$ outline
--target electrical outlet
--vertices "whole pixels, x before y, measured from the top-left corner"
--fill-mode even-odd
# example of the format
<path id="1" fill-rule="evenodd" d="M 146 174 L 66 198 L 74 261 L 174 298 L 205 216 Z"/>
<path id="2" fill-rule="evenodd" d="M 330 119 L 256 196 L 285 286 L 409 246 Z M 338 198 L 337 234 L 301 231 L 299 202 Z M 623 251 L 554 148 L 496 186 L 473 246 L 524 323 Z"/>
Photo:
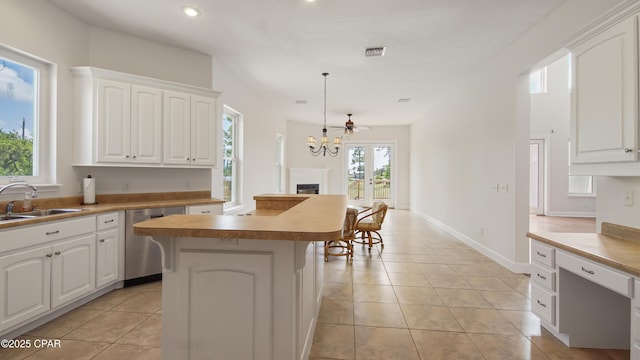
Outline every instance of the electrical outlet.
<path id="1" fill-rule="evenodd" d="M 480 235 L 483 236 L 484 236 L 484 227 L 480 227 L 479 231 L 480 229 Z"/>
<path id="2" fill-rule="evenodd" d="M 129 192 L 130 190 L 129 183 L 125 182 L 123 182 L 123 192 Z"/>
<path id="3" fill-rule="evenodd" d="M 493 188 L 495 192 L 499 192 L 500 188 L 500 184 L 498 183 L 496 183 Z"/>
<path id="4" fill-rule="evenodd" d="M 185 189 L 191 189 L 191 184 L 189 180 L 186 180 L 185 183 Z"/>
<path id="5" fill-rule="evenodd" d="M 633 206 L 633 191 L 625 191 L 623 197 L 623 205 L 626 206 Z"/>

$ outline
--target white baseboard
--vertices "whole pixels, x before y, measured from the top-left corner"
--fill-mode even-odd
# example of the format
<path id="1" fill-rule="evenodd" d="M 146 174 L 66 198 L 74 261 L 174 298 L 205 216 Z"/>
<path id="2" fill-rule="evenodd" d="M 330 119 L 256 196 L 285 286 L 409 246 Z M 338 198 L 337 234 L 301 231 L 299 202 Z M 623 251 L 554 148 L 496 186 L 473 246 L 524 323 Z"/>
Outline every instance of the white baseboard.
<path id="1" fill-rule="evenodd" d="M 549 211 L 551 212 L 547 212 L 546 216 L 567 217 L 571 217 L 590 218 L 595 218 L 597 213 L 593 212 L 577 212 L 555 211 Z"/>
<path id="2" fill-rule="evenodd" d="M 474 249 L 512 272 L 517 273 L 530 274 L 531 272 L 529 263 L 516 263 L 491 249 L 454 229 L 434 218 L 425 214 L 413 212 L 417 215 L 423 218 L 428 222 L 433 224 Z"/>

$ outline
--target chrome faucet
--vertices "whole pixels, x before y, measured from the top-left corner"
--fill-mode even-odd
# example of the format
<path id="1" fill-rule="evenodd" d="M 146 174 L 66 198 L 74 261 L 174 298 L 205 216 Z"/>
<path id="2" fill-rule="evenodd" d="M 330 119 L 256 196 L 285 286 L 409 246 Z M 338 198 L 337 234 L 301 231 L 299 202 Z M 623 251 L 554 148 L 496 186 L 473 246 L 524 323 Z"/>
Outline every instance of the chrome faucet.
<path id="1" fill-rule="evenodd" d="M 28 184 L 24 182 L 16 182 L 8 184 L 2 187 L 0 187 L 0 195 L 7 189 L 20 186 L 30 188 L 32 191 L 31 198 L 37 198 L 37 189 L 35 186 Z M 6 209 L 6 213 L 10 213 L 13 212 L 13 205 L 14 201 L 7 203 Z"/>

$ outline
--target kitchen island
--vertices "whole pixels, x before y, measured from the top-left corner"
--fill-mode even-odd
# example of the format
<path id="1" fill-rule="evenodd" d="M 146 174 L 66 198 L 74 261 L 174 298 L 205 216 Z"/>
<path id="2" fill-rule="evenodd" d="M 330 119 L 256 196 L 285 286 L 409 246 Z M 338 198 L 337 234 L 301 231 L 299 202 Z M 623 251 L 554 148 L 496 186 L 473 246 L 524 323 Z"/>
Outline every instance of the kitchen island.
<path id="1" fill-rule="evenodd" d="M 164 359 L 306 359 L 310 351 L 322 297 L 323 274 L 322 241 L 340 239 L 347 202 L 346 195 L 261 195 L 256 197 L 256 211 L 242 216 L 232 215 L 177 215 L 145 221 L 134 226 L 136 235 L 149 235 L 161 246 L 163 257 L 163 278 L 162 311 L 163 333 L 162 349 Z"/>

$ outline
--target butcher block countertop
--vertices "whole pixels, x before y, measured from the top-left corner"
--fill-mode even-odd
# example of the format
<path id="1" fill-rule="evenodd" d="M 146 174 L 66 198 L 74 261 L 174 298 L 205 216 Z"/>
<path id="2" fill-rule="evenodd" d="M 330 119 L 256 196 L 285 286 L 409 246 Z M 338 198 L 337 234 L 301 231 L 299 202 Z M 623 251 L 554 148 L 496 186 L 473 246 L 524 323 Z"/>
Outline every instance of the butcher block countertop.
<path id="1" fill-rule="evenodd" d="M 83 211 L 38 217 L 16 221 L 6 221 L 0 222 L 0 230 L 64 219 L 115 211 L 164 207 L 218 204 L 224 204 L 223 200 L 212 198 L 209 191 L 194 191 L 188 192 L 147 193 L 135 194 L 120 194 L 96 195 L 96 205 L 82 205 L 82 196 L 59 198 L 43 198 L 34 199 L 33 203 L 40 209 L 68 208 L 77 209 L 82 209 Z M 21 211 L 22 201 L 17 201 L 15 209 L 18 215 Z M 4 210 L 7 202 L 0 202 L 0 209 Z"/>
<path id="2" fill-rule="evenodd" d="M 527 233 L 528 237 L 580 256 L 611 267 L 629 274 L 640 277 L 640 229 L 637 229 L 609 223 L 602 223 L 602 234 L 594 233 Z"/>
<path id="3" fill-rule="evenodd" d="M 276 240 L 319 241 L 335 240 L 341 237 L 347 203 L 346 195 L 305 195 L 263 195 L 255 196 L 256 204 L 256 211 L 242 216 L 232 215 L 174 215 L 166 217 L 148 220 L 134 225 L 134 231 L 135 235 L 185 237 L 228 238 Z"/>

